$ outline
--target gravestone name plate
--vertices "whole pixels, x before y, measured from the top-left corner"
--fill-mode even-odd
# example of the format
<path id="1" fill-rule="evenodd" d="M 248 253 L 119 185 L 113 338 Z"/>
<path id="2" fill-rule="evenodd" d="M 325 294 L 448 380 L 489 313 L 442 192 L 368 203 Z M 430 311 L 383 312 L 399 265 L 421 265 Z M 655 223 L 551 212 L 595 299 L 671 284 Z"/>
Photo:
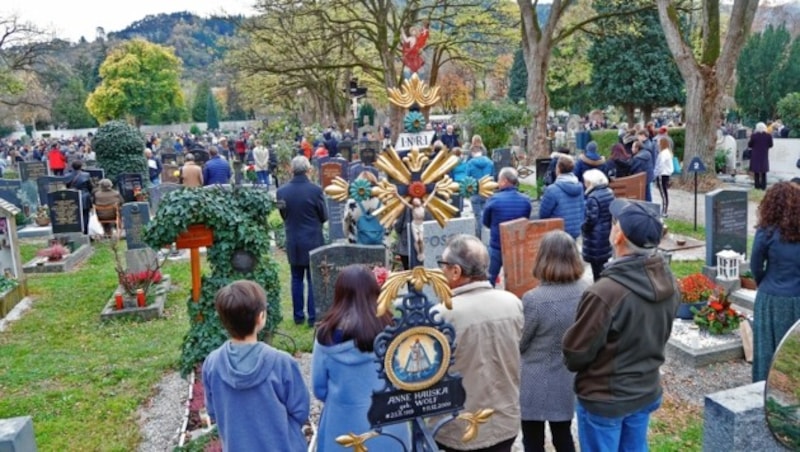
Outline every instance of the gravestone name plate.
<path id="1" fill-rule="evenodd" d="M 143 178 L 141 174 L 137 173 L 122 173 L 117 176 L 117 186 L 119 191 L 125 202 L 135 202 L 135 191 L 143 189 Z"/>
<path id="2" fill-rule="evenodd" d="M 59 190 L 47 194 L 52 231 L 53 234 L 79 233 L 83 233 L 82 197 L 80 190 Z"/>
<path id="3" fill-rule="evenodd" d="M 133 203 L 125 203 L 122 207 L 122 216 L 126 239 L 127 247 L 130 251 L 132 249 L 147 248 L 148 246 L 142 239 L 143 228 L 150 220 L 149 204 L 145 202 L 135 202 Z"/>
<path id="4" fill-rule="evenodd" d="M 70 176 L 43 176 L 45 177 L 40 177 L 36 180 L 40 203 L 42 205 L 48 204 L 48 194 L 60 190 L 66 190 L 66 184 L 71 180 Z"/>
<path id="5" fill-rule="evenodd" d="M 0 198 L 16 206 L 17 208 L 22 209 L 23 205 L 22 201 L 18 192 L 21 190 L 22 185 L 22 181 L 18 179 L 0 179 Z"/>
<path id="6" fill-rule="evenodd" d="M 536 220 L 518 219 L 500 224 L 500 232 L 505 290 L 509 291 L 521 298 L 524 293 L 538 285 L 538 281 L 532 274 L 533 267 L 537 256 L 540 243 L 545 234 L 553 230 L 564 230 L 564 224 L 563 219 L 556 219 Z"/>
<path id="7" fill-rule="evenodd" d="M 329 240 L 334 241 L 344 239 L 347 237 L 342 223 L 344 210 L 346 203 L 344 202 L 338 202 L 330 198 L 326 197 L 326 206 L 328 213 Z"/>
<path id="8" fill-rule="evenodd" d="M 747 254 L 747 235 L 748 207 L 747 192 L 743 190 L 730 190 L 718 189 L 706 194 L 705 201 L 706 250 L 706 265 L 711 267 L 716 266 L 716 254 L 725 249 L 730 249 L 741 254 Z"/>
<path id="9" fill-rule="evenodd" d="M 41 161 L 32 161 L 18 162 L 19 168 L 20 178 L 23 182 L 29 180 L 36 181 L 40 177 L 46 176 L 48 175 L 46 162 Z"/>
<path id="10" fill-rule="evenodd" d="M 317 319 L 321 319 L 333 303 L 334 287 L 340 271 L 346 266 L 354 264 L 362 264 L 369 267 L 382 266 L 386 267 L 387 263 L 386 250 L 383 245 L 365 245 L 338 243 L 316 248 L 310 252 L 310 269 Z"/>
<path id="11" fill-rule="evenodd" d="M 460 234 L 474 235 L 475 229 L 475 217 L 465 217 L 463 218 L 451 218 L 446 221 L 444 228 L 440 227 L 436 221 L 425 221 L 423 224 L 423 231 L 424 259 L 423 263 L 426 268 L 438 268 L 437 261 L 441 260 L 448 241 L 453 237 Z M 413 243 L 413 235 L 410 236 L 412 240 L 409 244 Z"/>

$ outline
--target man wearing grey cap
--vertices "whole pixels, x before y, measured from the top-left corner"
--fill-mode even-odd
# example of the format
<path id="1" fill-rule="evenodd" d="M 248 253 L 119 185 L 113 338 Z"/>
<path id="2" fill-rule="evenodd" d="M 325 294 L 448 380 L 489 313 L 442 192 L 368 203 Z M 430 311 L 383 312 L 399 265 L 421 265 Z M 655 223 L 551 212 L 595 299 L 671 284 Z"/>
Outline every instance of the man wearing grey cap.
<path id="1" fill-rule="evenodd" d="M 619 199 L 611 202 L 610 209 L 613 218 L 610 236 L 615 258 L 602 272 L 600 279 L 584 292 L 577 311 L 575 323 L 565 333 L 562 342 L 565 363 L 571 371 L 576 372 L 575 391 L 578 398 L 577 415 L 581 450 L 621 450 L 632 451 L 647 450 L 647 433 L 650 414 L 660 406 L 662 394 L 659 370 L 665 359 L 665 345 L 670 336 L 672 325 L 680 300 L 677 284 L 665 259 L 655 252 L 662 236 L 663 226 L 658 217 L 641 202 Z"/>

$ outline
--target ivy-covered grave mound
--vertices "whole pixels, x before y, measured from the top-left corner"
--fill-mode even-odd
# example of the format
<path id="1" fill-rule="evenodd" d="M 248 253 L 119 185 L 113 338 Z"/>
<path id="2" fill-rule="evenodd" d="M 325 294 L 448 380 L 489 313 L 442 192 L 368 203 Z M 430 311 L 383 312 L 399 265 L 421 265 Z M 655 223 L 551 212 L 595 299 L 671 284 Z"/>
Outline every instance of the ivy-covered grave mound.
<path id="1" fill-rule="evenodd" d="M 213 245 L 207 249 L 207 259 L 211 269 L 211 275 L 203 275 L 199 301 L 195 302 L 190 297 L 187 303 L 190 322 L 190 328 L 184 339 L 181 357 L 181 371 L 185 376 L 212 351 L 218 347 L 228 338 L 215 311 L 214 298 L 218 290 L 234 281 L 243 279 L 252 280 L 263 286 L 267 293 L 267 323 L 262 333 L 262 339 L 269 339 L 282 319 L 280 307 L 280 288 L 277 263 L 269 256 L 270 244 L 267 217 L 274 206 L 266 191 L 260 188 L 232 186 L 216 186 L 211 188 L 187 188 L 167 193 L 162 200 L 156 217 L 145 227 L 143 238 L 148 245 L 155 249 L 170 245 L 191 225 L 205 225 L 213 230 Z"/>
<path id="2" fill-rule="evenodd" d="M 92 142 L 92 148 L 96 153 L 97 162 L 98 166 L 104 169 L 106 178 L 115 181 L 120 173 L 138 173 L 142 175 L 144 181 L 149 181 L 147 162 L 144 156 L 145 141 L 140 130 L 124 121 L 110 121 L 100 126 Z"/>

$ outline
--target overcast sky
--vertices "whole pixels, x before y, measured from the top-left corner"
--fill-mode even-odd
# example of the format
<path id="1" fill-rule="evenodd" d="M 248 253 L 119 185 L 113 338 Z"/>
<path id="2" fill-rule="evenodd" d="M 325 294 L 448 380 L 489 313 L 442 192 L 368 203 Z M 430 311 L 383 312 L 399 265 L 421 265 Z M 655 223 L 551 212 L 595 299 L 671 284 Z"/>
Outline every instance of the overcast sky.
<path id="1" fill-rule="evenodd" d="M 133 22 L 142 19 L 148 15 L 187 11 L 203 16 L 226 13 L 250 15 L 254 13 L 252 6 L 256 0 L 121 0 L 0 0 L 0 17 L 15 14 L 24 21 L 31 22 L 42 28 L 55 31 L 60 38 L 76 42 L 82 35 L 89 41 L 94 40 L 97 27 L 103 27 L 106 33 L 122 30 Z"/>

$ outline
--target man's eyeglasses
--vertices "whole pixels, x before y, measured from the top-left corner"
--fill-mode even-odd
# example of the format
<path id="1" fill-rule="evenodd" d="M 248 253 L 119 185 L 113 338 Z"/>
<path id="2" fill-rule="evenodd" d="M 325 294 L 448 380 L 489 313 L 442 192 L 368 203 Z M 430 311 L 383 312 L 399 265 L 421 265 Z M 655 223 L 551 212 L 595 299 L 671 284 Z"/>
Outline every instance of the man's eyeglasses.
<path id="1" fill-rule="evenodd" d="M 445 266 L 451 266 L 455 264 L 453 264 L 442 260 L 438 260 L 437 263 L 439 267 L 439 268 L 444 269 Z"/>

